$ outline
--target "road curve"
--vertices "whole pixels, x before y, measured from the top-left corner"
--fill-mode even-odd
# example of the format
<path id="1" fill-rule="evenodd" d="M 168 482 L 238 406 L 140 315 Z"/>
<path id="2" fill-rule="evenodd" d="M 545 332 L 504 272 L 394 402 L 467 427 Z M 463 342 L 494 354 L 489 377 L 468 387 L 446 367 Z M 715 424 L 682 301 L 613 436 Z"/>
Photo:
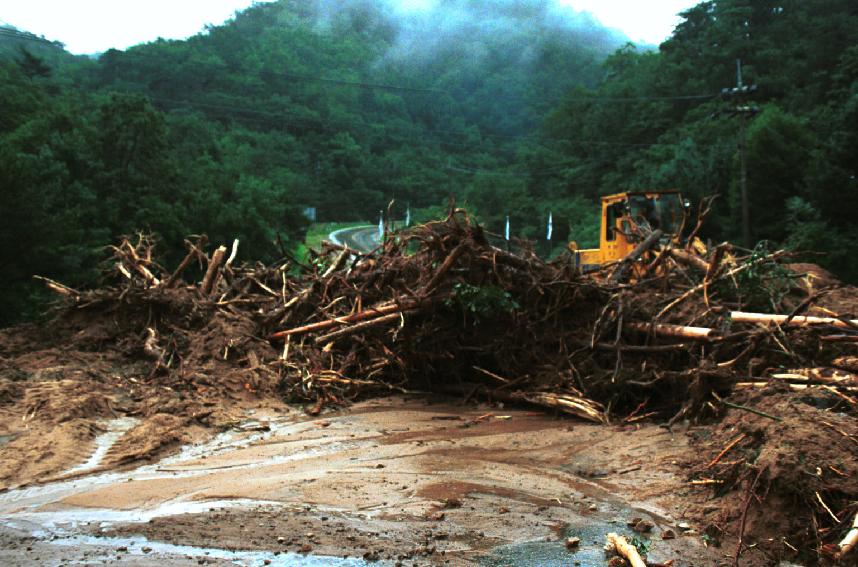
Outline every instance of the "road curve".
<path id="1" fill-rule="evenodd" d="M 380 243 L 380 239 L 378 233 L 378 227 L 369 225 L 363 226 L 351 227 L 334 231 L 329 234 L 329 240 L 335 244 L 347 246 L 359 252 L 366 253 L 370 252 L 376 248 Z"/>

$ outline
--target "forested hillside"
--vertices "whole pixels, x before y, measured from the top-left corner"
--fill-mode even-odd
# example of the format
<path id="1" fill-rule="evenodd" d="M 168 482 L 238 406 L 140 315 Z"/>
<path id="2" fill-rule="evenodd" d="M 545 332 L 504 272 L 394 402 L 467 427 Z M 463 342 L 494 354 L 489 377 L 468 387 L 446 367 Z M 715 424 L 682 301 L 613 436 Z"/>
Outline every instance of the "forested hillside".
<path id="1" fill-rule="evenodd" d="M 683 14 L 683 21 L 657 52 L 644 52 L 625 46 L 605 62 L 606 79 L 596 89 L 578 89 L 545 120 L 548 134 L 565 140 L 561 157 L 574 160 L 564 179 L 564 192 L 593 195 L 632 188 L 677 187 L 695 201 L 706 195 L 720 194 L 716 214 L 706 226 L 709 237 L 741 242 L 738 145 L 742 120 L 746 126 L 748 186 L 752 240 L 767 239 L 826 254 L 813 259 L 855 282 L 858 270 L 853 259 L 858 251 L 858 179 L 858 4 L 848 0 L 721 0 L 704 2 Z M 743 101 L 716 95 L 737 83 L 737 60 L 741 60 L 744 85 L 757 85 L 758 90 Z M 757 112 L 735 112 L 736 107 L 749 107 Z"/>
<path id="2" fill-rule="evenodd" d="M 160 41 L 91 58 L 70 56 L 59 46 L 0 29 L 0 256 L 4 294 L 0 302 L 0 324 L 31 316 L 41 308 L 42 290 L 30 277 L 37 273 L 78 286 L 94 282 L 102 247 L 122 234 L 151 230 L 171 257 L 181 256 L 184 235 L 206 232 L 215 243 L 241 238 L 241 257 L 269 260 L 301 241 L 308 222 L 301 211 L 314 206 L 321 221 L 371 220 L 395 198 L 394 213 L 441 206 L 450 194 L 467 203 L 493 231 L 510 215 L 514 234 L 535 238 L 542 234 L 548 210 L 554 214 L 556 246 L 571 237 L 586 245 L 595 239 L 597 195 L 640 187 L 679 188 L 695 201 L 710 193 L 722 195 L 706 235 L 717 240 L 739 236 L 737 184 L 740 120 L 746 120 L 753 236 L 829 252 L 817 260 L 854 280 L 858 273 L 848 260 L 858 249 L 852 217 L 858 209 L 855 174 L 858 124 L 858 6 L 847 0 L 725 0 L 703 3 L 686 13 L 675 34 L 657 50 L 625 45 L 624 37 L 551 0 L 446 0 L 420 11 L 403 10 L 393 0 L 283 0 L 257 5 L 187 41 Z M 743 60 L 744 82 L 760 86 L 750 103 L 761 111 L 744 119 L 731 111 L 736 102 L 720 98 L 721 88 L 735 86 L 736 59 Z"/>

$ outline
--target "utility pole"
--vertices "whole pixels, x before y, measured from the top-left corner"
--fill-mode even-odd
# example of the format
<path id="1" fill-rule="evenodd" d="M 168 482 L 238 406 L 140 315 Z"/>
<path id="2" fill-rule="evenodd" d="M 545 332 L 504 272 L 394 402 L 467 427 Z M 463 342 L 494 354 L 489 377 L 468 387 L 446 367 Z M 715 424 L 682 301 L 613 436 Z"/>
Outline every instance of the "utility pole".
<path id="1" fill-rule="evenodd" d="M 749 249 L 752 245 L 751 238 L 749 201 L 747 183 L 746 138 L 746 120 L 758 112 L 760 108 L 746 104 L 748 97 L 757 91 L 757 85 L 744 85 L 743 80 L 741 59 L 737 59 L 737 85 L 733 88 L 726 88 L 722 90 L 722 95 L 735 101 L 734 106 L 729 112 L 739 116 L 740 122 L 738 145 L 740 164 L 740 190 L 742 225 L 742 238 L 744 246 Z"/>

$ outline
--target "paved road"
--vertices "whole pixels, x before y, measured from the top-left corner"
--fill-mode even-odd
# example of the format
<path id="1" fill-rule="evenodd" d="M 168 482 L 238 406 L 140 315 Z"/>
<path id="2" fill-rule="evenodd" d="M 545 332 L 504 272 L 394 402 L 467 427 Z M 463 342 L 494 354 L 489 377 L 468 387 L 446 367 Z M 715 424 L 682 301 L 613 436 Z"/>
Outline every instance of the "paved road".
<path id="1" fill-rule="evenodd" d="M 329 234 L 329 238 L 333 243 L 347 246 L 359 252 L 367 253 L 375 249 L 380 243 L 380 239 L 378 233 L 378 226 L 364 226 L 352 227 L 335 231 Z"/>

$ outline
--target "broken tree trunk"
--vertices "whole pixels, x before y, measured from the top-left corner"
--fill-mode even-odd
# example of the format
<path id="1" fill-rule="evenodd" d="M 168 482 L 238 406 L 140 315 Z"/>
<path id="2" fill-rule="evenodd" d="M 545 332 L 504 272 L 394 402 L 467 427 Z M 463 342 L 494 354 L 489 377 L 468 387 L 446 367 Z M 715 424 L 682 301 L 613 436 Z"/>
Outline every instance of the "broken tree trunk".
<path id="1" fill-rule="evenodd" d="M 233 243 L 231 253 L 225 264 L 225 268 L 229 268 L 236 259 L 239 245 L 239 239 L 235 239 Z"/>
<path id="2" fill-rule="evenodd" d="M 721 263 L 722 263 L 728 247 L 727 243 L 722 243 L 716 247 L 709 261 L 703 283 L 704 287 L 703 292 L 705 305 L 709 306 L 709 291 L 708 287 L 711 282 L 717 275 L 721 268 Z"/>
<path id="3" fill-rule="evenodd" d="M 577 416 L 587 420 L 599 423 L 607 423 L 607 420 L 603 412 L 596 408 L 591 401 L 584 398 L 558 393 L 548 393 L 540 392 L 538 393 L 523 393 L 517 396 L 513 396 L 527 401 L 534 404 L 559 410 L 565 413 Z"/>
<path id="4" fill-rule="evenodd" d="M 466 251 L 466 243 L 461 243 L 448 255 L 441 266 L 427 284 L 422 293 L 425 295 L 432 291 L 440 282 L 444 276 L 451 268 L 455 261 Z"/>
<path id="5" fill-rule="evenodd" d="M 32 276 L 37 280 L 44 282 L 47 287 L 52 291 L 58 294 L 70 297 L 77 299 L 80 295 L 80 292 L 74 289 L 48 278 L 40 276 Z"/>
<path id="6" fill-rule="evenodd" d="M 781 373 L 772 374 L 772 378 L 802 383 L 814 383 L 849 386 L 851 385 L 858 386 L 858 375 L 833 368 L 806 368 L 802 369 L 791 369 Z"/>
<path id="7" fill-rule="evenodd" d="M 349 258 L 351 254 L 348 248 L 346 248 L 341 250 L 332 263 L 322 276 L 322 279 L 326 279 L 336 272 L 342 269 Z"/>
<path id="8" fill-rule="evenodd" d="M 270 335 L 269 339 L 274 340 L 281 339 L 289 336 L 302 334 L 329 329 L 336 326 L 361 321 L 383 315 L 400 312 L 417 307 L 417 303 L 412 302 L 400 304 L 391 304 L 369 309 L 350 315 L 326 320 L 291 329 L 284 330 Z"/>
<path id="9" fill-rule="evenodd" d="M 614 551 L 619 555 L 626 559 L 630 563 L 631 567 L 646 567 L 646 564 L 634 546 L 623 536 L 612 532 L 607 535 L 607 542 L 606 549 L 610 551 Z"/>
<path id="10" fill-rule="evenodd" d="M 315 339 L 315 344 L 323 344 L 334 340 L 340 338 L 358 333 L 368 328 L 381 325 L 395 321 L 400 321 L 406 315 L 416 313 L 412 310 L 410 311 L 403 311 L 397 312 L 361 322 L 346 328 L 340 329 L 321 336 Z"/>
<path id="11" fill-rule="evenodd" d="M 220 265 L 223 261 L 226 254 L 227 248 L 221 245 L 213 254 L 208 266 L 207 270 L 201 285 L 201 293 L 206 296 L 210 295 L 217 281 Z"/>
<path id="12" fill-rule="evenodd" d="M 487 375 L 505 383 L 496 389 L 477 384 L 468 384 L 464 383 L 444 385 L 440 390 L 453 394 L 465 394 L 469 397 L 476 395 L 507 403 L 520 403 L 525 402 L 546 408 L 557 410 L 567 414 L 576 416 L 589 421 L 602 424 L 608 423 L 602 404 L 582 397 L 576 393 L 564 392 L 546 392 L 508 391 L 504 389 L 513 383 L 521 382 L 521 380 L 508 380 L 481 368 L 473 368 L 483 376 Z"/>
<path id="13" fill-rule="evenodd" d="M 730 315 L 731 320 L 738 323 L 754 323 L 767 324 L 774 323 L 779 325 L 798 326 L 828 325 L 840 328 L 853 328 L 858 325 L 858 320 L 851 321 L 852 324 L 834 317 L 795 316 L 791 318 L 787 315 L 778 315 L 770 314 L 733 311 Z"/>
<path id="14" fill-rule="evenodd" d="M 721 264 L 730 246 L 726 243 L 722 243 L 717 246 L 712 254 L 706 270 L 705 281 L 708 282 L 712 281 L 716 276 L 721 267 Z"/>
<path id="15" fill-rule="evenodd" d="M 672 248 L 668 250 L 672 257 L 679 262 L 687 266 L 694 268 L 699 271 L 704 273 L 708 273 L 710 265 L 706 260 L 684 250 Z"/>
<path id="16" fill-rule="evenodd" d="M 628 323 L 627 328 L 634 331 L 647 334 L 651 334 L 657 337 L 668 338 L 684 338 L 699 341 L 711 341 L 722 336 L 715 329 L 702 327 L 695 327 L 666 324 L 654 324 L 634 322 Z"/>
<path id="17" fill-rule="evenodd" d="M 832 366 L 850 372 L 854 373 L 858 373 L 858 357 L 852 356 L 843 356 L 835 358 L 832 362 Z"/>
<path id="18" fill-rule="evenodd" d="M 478 256 L 474 259 L 492 267 L 496 264 L 502 264 L 525 272 L 529 270 L 533 267 L 531 261 L 500 249 L 492 247 L 490 250 L 491 254 Z"/>
<path id="19" fill-rule="evenodd" d="M 165 287 L 172 288 L 180 279 L 182 274 L 193 261 L 196 258 L 201 254 L 200 249 L 204 246 L 207 241 L 207 236 L 201 235 L 196 245 L 187 240 L 185 242 L 189 250 L 189 251 L 178 267 L 164 284 Z"/>
<path id="20" fill-rule="evenodd" d="M 651 233 L 634 249 L 626 257 L 622 259 L 620 263 L 615 270 L 611 277 L 611 281 L 616 283 L 623 280 L 628 266 L 637 260 L 648 250 L 656 245 L 663 234 L 662 229 L 657 229 Z"/>

